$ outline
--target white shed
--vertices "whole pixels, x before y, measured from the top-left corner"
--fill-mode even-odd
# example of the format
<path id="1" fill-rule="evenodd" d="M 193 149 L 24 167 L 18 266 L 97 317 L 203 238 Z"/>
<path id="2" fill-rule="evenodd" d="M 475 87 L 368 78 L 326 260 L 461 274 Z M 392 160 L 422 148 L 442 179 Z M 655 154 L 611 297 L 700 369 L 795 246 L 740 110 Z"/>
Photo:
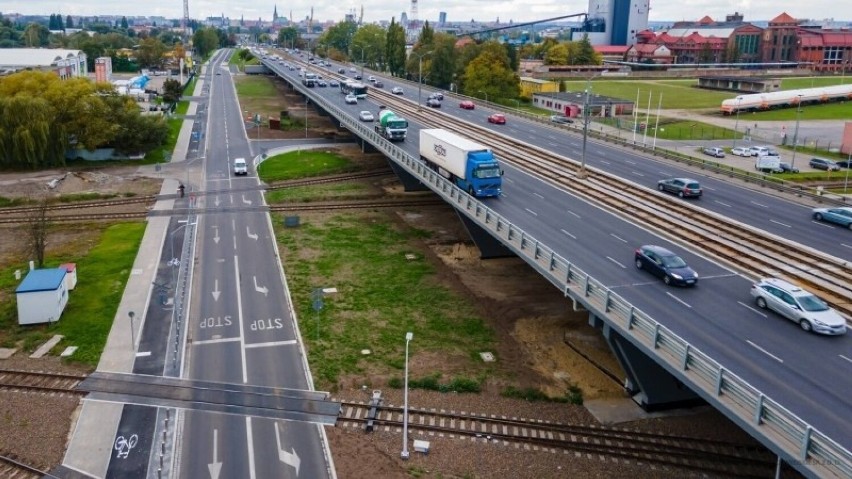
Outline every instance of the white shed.
<path id="1" fill-rule="evenodd" d="M 16 290 L 19 325 L 34 324 L 58 321 L 68 301 L 68 290 L 65 279 L 67 273 L 65 268 L 31 270 Z"/>

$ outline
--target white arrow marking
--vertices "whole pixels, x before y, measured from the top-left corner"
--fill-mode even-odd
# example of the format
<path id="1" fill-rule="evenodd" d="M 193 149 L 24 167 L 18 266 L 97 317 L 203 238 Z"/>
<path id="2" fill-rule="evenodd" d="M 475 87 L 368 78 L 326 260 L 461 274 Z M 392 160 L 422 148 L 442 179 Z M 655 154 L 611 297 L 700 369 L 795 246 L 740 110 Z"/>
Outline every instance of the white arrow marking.
<path id="1" fill-rule="evenodd" d="M 279 457 L 279 460 L 284 463 L 295 468 L 296 476 L 298 476 L 300 464 L 300 459 L 295 450 L 295 448 L 291 447 L 292 453 L 286 451 L 282 449 L 281 445 L 280 434 L 277 421 L 275 424 L 276 435 L 276 439 Z"/>
<path id="2" fill-rule="evenodd" d="M 218 195 L 217 195 L 214 200 L 214 205 L 218 207 L 220 203 L 220 200 Z"/>
<path id="3" fill-rule="evenodd" d="M 213 239 L 216 244 L 218 244 L 219 240 L 220 240 L 218 226 L 215 226 L 215 225 L 211 227 L 213 227 L 215 232 L 215 235 Z"/>
<path id="4" fill-rule="evenodd" d="M 260 292 L 267 296 L 268 292 L 268 289 L 264 286 L 265 287 L 260 287 L 258 286 L 256 276 L 253 276 L 254 282 L 254 284 L 256 291 Z"/>
<path id="5" fill-rule="evenodd" d="M 252 234 L 250 231 L 249 227 L 247 226 L 246 230 L 247 232 L 247 236 L 252 239 L 256 241 L 258 240 L 258 235 L 256 234 Z"/>
<path id="6" fill-rule="evenodd" d="M 242 196 L 242 200 L 244 204 L 251 205 L 252 203 L 252 201 L 251 200 L 247 200 L 243 194 Z"/>
<path id="7" fill-rule="evenodd" d="M 221 292 L 219 291 L 218 284 L 218 279 L 216 279 L 214 283 L 214 291 L 212 291 L 212 294 L 214 298 L 214 301 L 218 301 L 218 297 L 220 296 Z"/>
<path id="8" fill-rule="evenodd" d="M 222 467 L 222 463 L 217 461 L 217 440 L 218 430 L 214 428 L 213 441 L 213 463 L 208 464 L 208 468 L 210 475 L 212 479 L 218 479 Z"/>

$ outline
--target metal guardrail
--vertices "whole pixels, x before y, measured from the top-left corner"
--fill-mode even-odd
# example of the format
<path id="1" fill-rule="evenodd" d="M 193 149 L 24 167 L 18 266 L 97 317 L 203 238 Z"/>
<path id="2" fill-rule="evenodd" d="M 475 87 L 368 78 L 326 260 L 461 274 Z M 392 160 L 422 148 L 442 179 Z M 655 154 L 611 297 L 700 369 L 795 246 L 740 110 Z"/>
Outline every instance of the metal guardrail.
<path id="1" fill-rule="evenodd" d="M 446 201 L 484 228 L 561 290 L 565 296 L 583 304 L 585 308 L 607 321 L 623 336 L 642 349 L 668 370 L 680 374 L 696 392 L 719 402 L 725 410 L 778 447 L 787 461 L 801 471 L 818 478 L 852 478 L 852 453 L 771 399 L 614 292 L 544 244 L 456 186 L 415 158 L 349 116 L 334 104 L 319 96 L 309 95 L 313 101 L 336 116 L 344 126 L 355 132 L 428 186 Z M 299 83 L 293 86 L 303 94 L 311 93 Z"/>

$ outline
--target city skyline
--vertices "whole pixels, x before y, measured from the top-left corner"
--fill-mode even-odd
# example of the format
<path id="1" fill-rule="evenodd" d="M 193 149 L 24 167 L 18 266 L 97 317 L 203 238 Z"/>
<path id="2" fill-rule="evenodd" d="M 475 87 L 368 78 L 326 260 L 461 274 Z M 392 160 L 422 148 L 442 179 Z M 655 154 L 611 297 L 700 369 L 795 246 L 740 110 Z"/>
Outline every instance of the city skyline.
<path id="1" fill-rule="evenodd" d="M 291 11 L 296 23 L 308 17 L 313 6 L 315 22 L 341 21 L 346 14 L 353 12 L 358 16 L 363 5 L 365 22 L 398 19 L 403 12 L 410 16 L 410 0 L 390 4 L 386 2 L 352 2 L 344 4 L 327 0 L 285 2 L 270 0 L 255 1 L 245 6 L 222 0 L 189 0 L 190 17 L 198 20 L 222 16 L 237 19 L 272 21 L 272 11 L 277 4 L 278 16 L 288 18 Z M 733 0 L 726 2 L 706 0 L 687 0 L 685 4 L 677 2 L 665 2 L 652 0 L 649 20 L 653 22 L 678 21 L 695 21 L 706 15 L 716 20 L 724 20 L 726 15 L 737 12 L 744 15 L 746 21 L 767 21 L 784 12 L 798 19 L 822 20 L 828 17 L 843 23 L 852 21 L 852 2 L 830 2 L 826 0 L 814 0 L 806 3 L 786 1 L 772 2 L 765 0 Z M 440 12 L 446 12 L 448 22 L 492 22 L 498 19 L 504 23 L 511 21 L 517 23 L 585 12 L 588 8 L 588 0 L 571 1 L 567 4 L 553 0 L 500 1 L 488 0 L 471 0 L 463 6 L 450 0 L 424 1 L 418 2 L 418 19 L 436 23 Z M 160 16 L 172 19 L 182 17 L 183 5 L 182 0 L 149 0 L 139 4 L 106 5 L 100 0 L 77 0 L 72 3 L 60 0 L 5 0 L 0 10 L 2 14 L 43 15 L 56 14 L 78 16 Z M 831 12 L 816 15 L 810 12 Z M 685 16 L 683 12 L 690 12 L 692 16 Z M 488 12 L 480 14 L 471 12 Z"/>

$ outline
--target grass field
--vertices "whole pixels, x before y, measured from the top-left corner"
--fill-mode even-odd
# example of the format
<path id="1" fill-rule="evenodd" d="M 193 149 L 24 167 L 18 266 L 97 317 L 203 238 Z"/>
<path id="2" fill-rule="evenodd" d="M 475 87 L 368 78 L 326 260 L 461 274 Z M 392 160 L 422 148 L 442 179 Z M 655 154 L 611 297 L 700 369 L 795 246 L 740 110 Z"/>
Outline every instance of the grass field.
<path id="1" fill-rule="evenodd" d="M 315 201 L 338 199 L 352 199 L 363 198 L 369 196 L 369 192 L 367 188 L 361 184 L 353 183 L 339 183 L 337 184 L 321 185 L 289 188 L 270 191 L 266 194 L 267 202 L 271 204 L 286 202 Z"/>
<path id="2" fill-rule="evenodd" d="M 70 292 L 66 308 L 58 322 L 51 325 L 39 325 L 19 326 L 17 322 L 17 312 L 13 301 L 3 301 L 0 307 L 0 345 L 6 347 L 19 346 L 29 352 L 56 333 L 65 336 L 59 347 L 72 346 L 79 347 L 70 360 L 92 366 L 96 366 L 104 346 L 145 229 L 145 222 L 115 224 L 105 228 L 98 236 L 95 244 L 86 254 L 76 257 L 63 255 L 46 258 L 46 267 L 54 267 L 61 263 L 76 262 L 79 280 L 76 289 Z M 6 266 L 0 279 L 0 287 L 5 297 L 11 297 L 18 282 L 14 279 L 13 268 L 24 269 L 22 265 Z"/>
<path id="3" fill-rule="evenodd" d="M 235 86 L 238 94 L 241 108 L 243 112 L 247 112 L 253 115 L 259 113 L 263 121 L 270 116 L 279 117 L 281 110 L 281 99 L 276 89 L 273 79 L 260 75 L 254 75 L 250 76 L 242 76 L 234 77 Z"/>
<path id="4" fill-rule="evenodd" d="M 466 362 L 464 378 L 477 380 L 489 374 L 489 365 L 476 359 L 479 351 L 490 350 L 493 340 L 491 331 L 466 301 L 441 286 L 434 278 L 435 271 L 411 243 L 426 234 L 418 230 L 396 225 L 383 213 L 364 213 L 304 221 L 299 228 L 284 228 L 281 219 L 274 222 L 294 304 L 300 320 L 300 330 L 308 348 L 308 359 L 319 389 L 335 391 L 342 376 L 368 374 L 377 370 L 402 371 L 405 333 L 410 331 L 414 333 L 413 347 Z M 314 292 L 322 287 L 335 287 L 337 292 L 323 297 Z M 321 297 L 323 307 L 318 311 L 314 308 Z M 447 382 L 457 378 L 445 377 L 440 380 Z M 414 259 L 407 259 L 406 254 L 414 254 Z"/>
<path id="5" fill-rule="evenodd" d="M 353 166 L 350 160 L 335 153 L 315 150 L 307 150 L 305 151 L 294 151 L 273 156 L 263 161 L 258 167 L 258 175 L 263 182 L 272 182 L 316 176 L 318 170 L 326 174 L 334 174 L 353 170 Z"/>
<path id="6" fill-rule="evenodd" d="M 636 102 L 638 92 L 638 106 L 643 109 L 648 108 L 650 94 L 651 109 L 656 109 L 662 97 L 662 109 L 691 109 L 718 108 L 723 100 L 731 97 L 731 93 L 706 90 L 696 88 L 697 80 L 664 80 L 660 81 L 628 80 L 617 81 L 609 80 L 593 80 L 591 94 L 609 96 Z M 567 91 L 585 91 L 586 81 L 565 81 Z"/>

